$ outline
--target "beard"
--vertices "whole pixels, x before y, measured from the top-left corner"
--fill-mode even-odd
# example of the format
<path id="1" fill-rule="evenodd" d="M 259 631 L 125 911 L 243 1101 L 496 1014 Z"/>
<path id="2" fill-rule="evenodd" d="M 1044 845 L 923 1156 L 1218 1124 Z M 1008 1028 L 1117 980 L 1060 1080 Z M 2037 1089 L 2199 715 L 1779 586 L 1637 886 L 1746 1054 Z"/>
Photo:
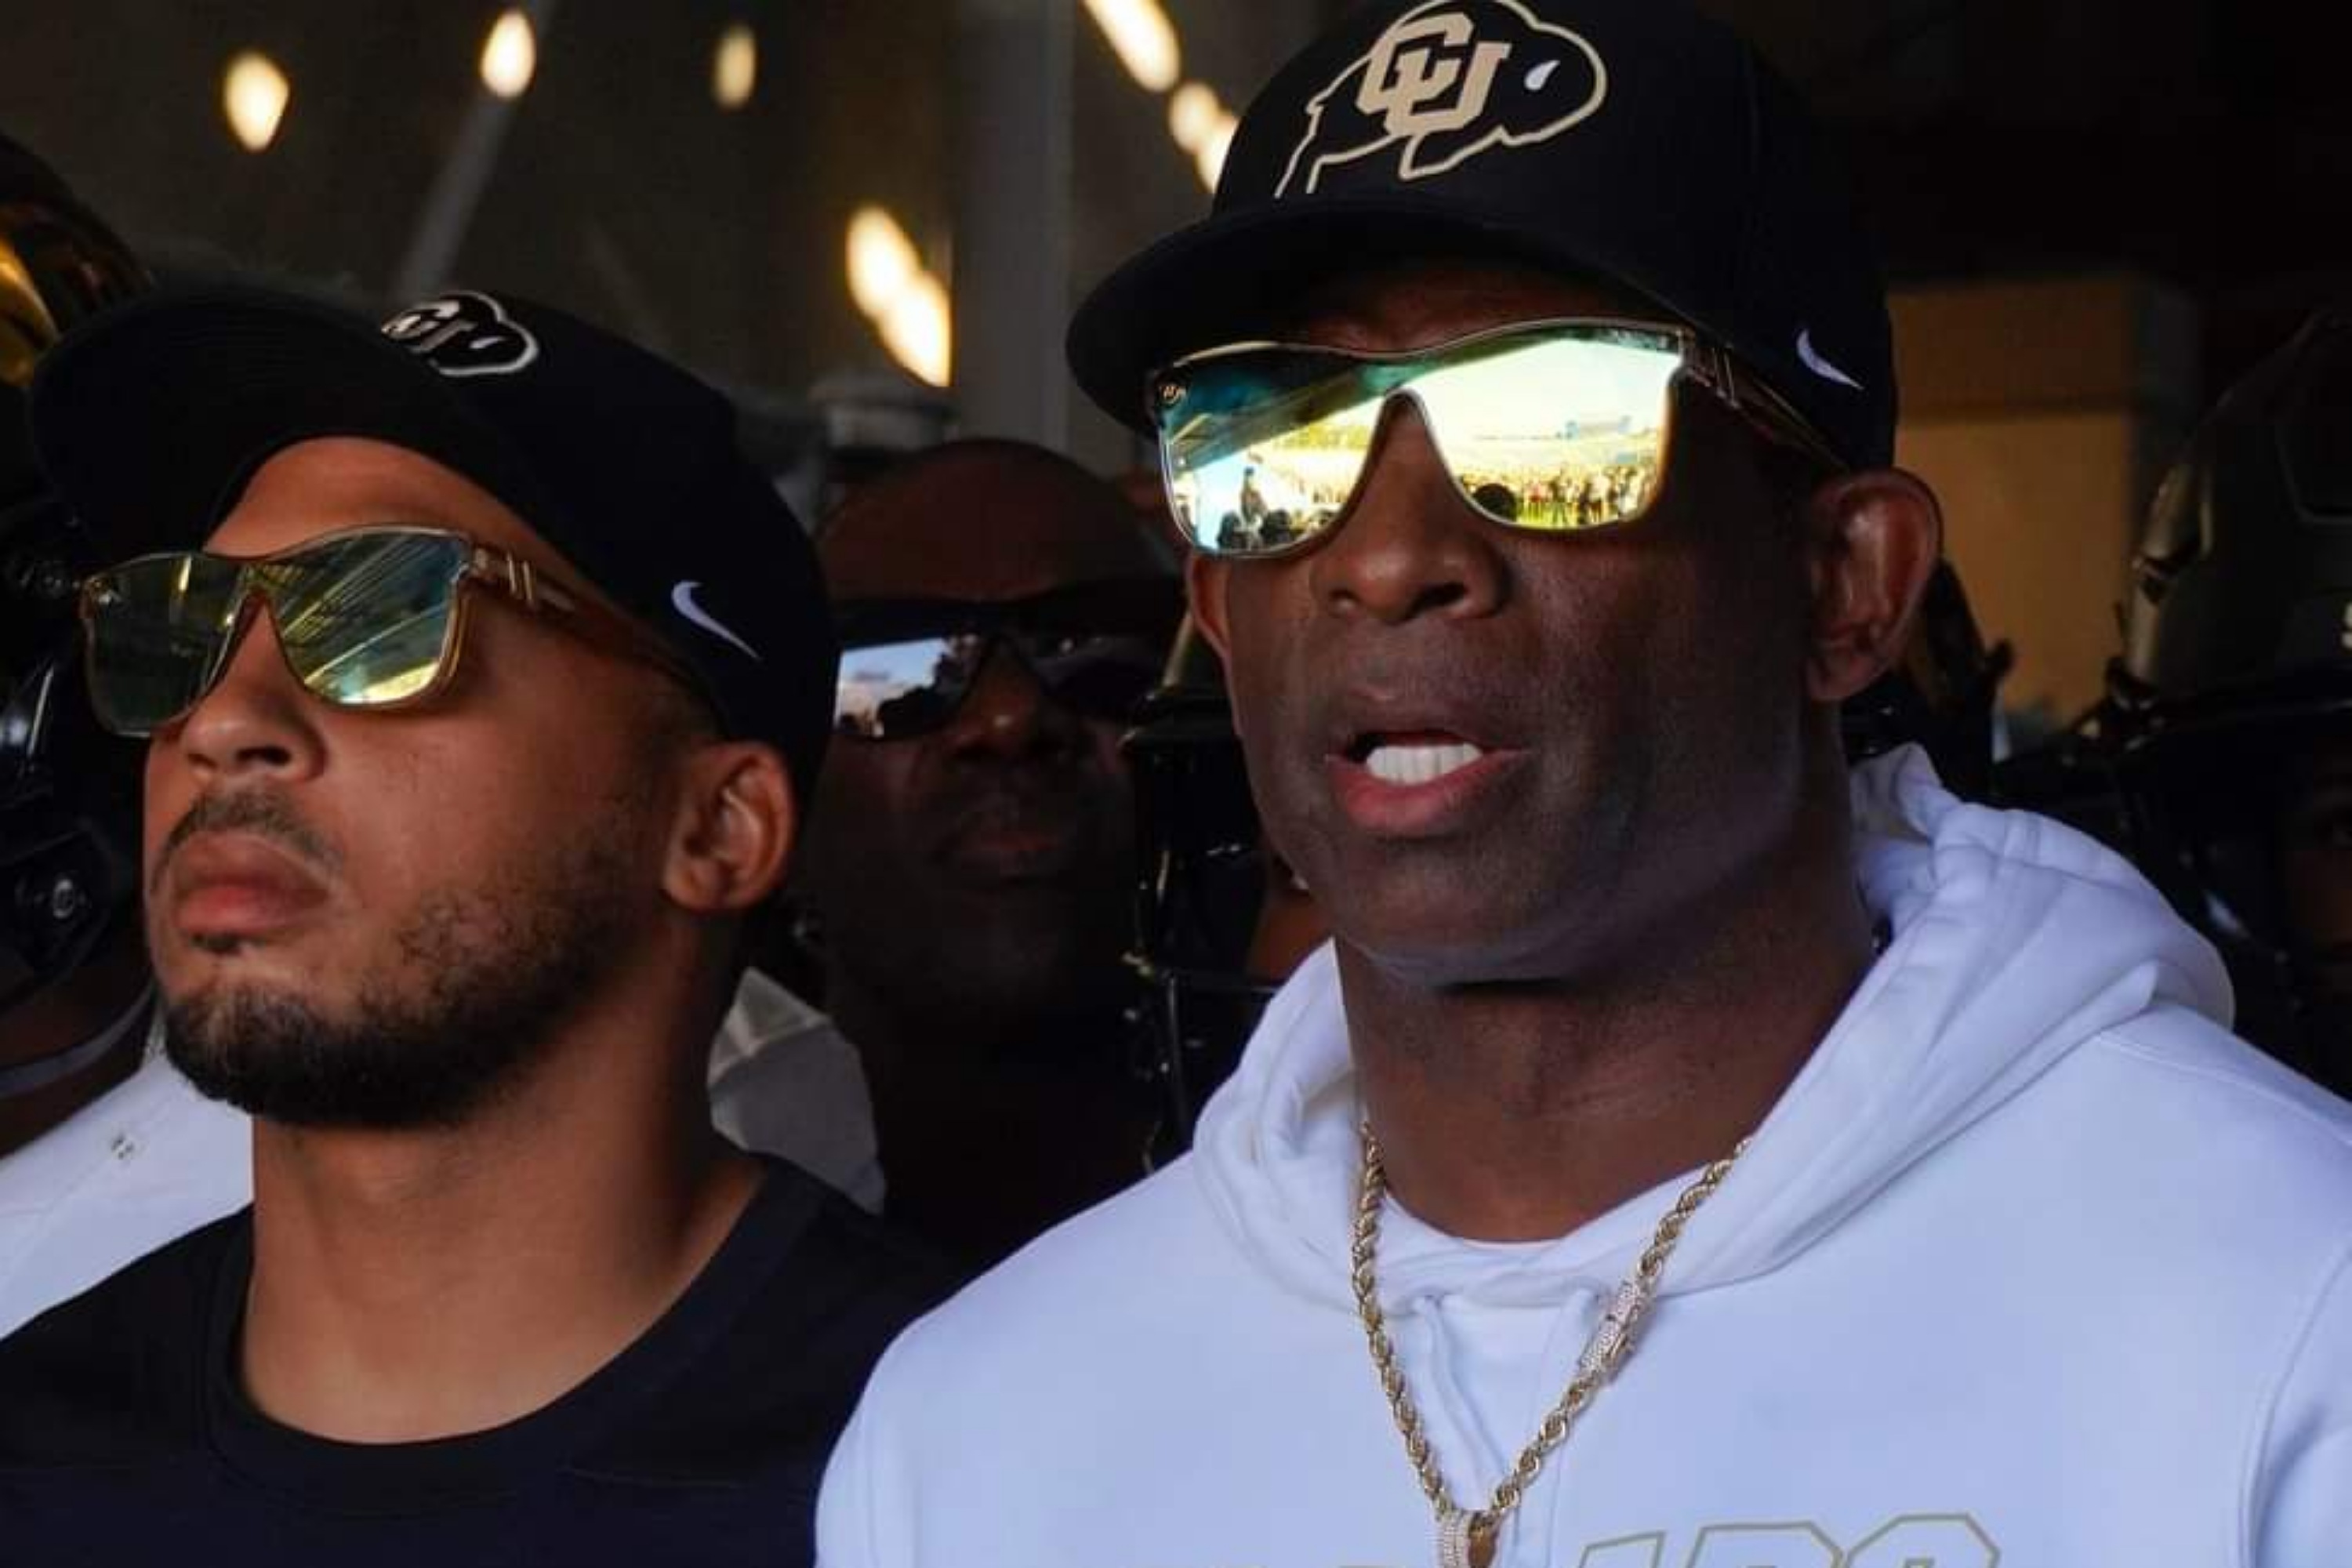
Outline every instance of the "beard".
<path id="1" fill-rule="evenodd" d="M 331 1014 L 308 997 L 274 988 L 228 985 L 166 1002 L 164 1050 L 197 1090 L 264 1120 L 298 1127 L 389 1131 L 449 1128 L 463 1124 L 529 1075 L 628 933 L 633 883 L 641 882 L 610 836 L 589 835 L 551 861 L 425 899 L 392 939 L 396 959 L 362 976 L 350 1008 Z"/>

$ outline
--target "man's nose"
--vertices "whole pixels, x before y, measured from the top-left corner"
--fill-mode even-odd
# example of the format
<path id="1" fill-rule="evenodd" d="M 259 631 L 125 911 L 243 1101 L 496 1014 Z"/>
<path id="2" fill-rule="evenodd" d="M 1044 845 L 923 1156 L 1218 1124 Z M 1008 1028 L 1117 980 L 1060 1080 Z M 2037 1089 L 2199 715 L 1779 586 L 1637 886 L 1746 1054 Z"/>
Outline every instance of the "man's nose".
<path id="1" fill-rule="evenodd" d="M 172 749 L 207 782 L 226 783 L 263 774 L 282 782 L 315 772 L 323 761 L 324 742 L 316 724 L 320 702 L 303 689 L 285 663 L 274 619 L 265 602 L 256 600 L 242 612 L 227 663 L 212 686 L 185 716 L 157 732 L 150 744 Z"/>
<path id="2" fill-rule="evenodd" d="M 1311 556 L 1311 580 L 1318 601 L 1330 614 L 1397 625 L 1428 614 L 1471 618 L 1493 613 L 1504 601 L 1507 584 L 1507 568 L 1490 524 L 1472 510 L 1441 457 L 1417 398 L 1397 395 L 1384 410 L 1360 480 L 1333 536 Z"/>
<path id="3" fill-rule="evenodd" d="M 991 649 L 942 738 L 951 756 L 965 759 L 1032 760 L 1074 753 L 1087 744 L 1083 720 L 1050 694 L 1024 658 L 1007 643 L 1001 641 Z"/>

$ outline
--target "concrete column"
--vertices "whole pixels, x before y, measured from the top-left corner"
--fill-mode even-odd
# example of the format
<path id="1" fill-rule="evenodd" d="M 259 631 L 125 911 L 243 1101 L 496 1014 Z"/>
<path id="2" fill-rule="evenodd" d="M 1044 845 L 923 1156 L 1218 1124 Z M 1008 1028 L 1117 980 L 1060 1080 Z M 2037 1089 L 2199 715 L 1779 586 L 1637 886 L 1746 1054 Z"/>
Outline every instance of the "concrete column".
<path id="1" fill-rule="evenodd" d="M 1071 293 L 1072 174 L 1072 70 L 1076 0 L 959 0 L 952 308 L 954 316 L 953 394 L 962 433 L 1023 438 L 1064 450 L 1069 444 L 1072 388 L 1061 352 Z"/>
<path id="2" fill-rule="evenodd" d="M 437 174 L 394 279 L 390 302 L 404 305 L 445 287 L 493 172 L 508 129 L 521 100 L 503 99 L 482 85 L 475 90 L 454 149 Z M 558 0 L 527 0 L 521 8 L 531 26 L 537 52 L 543 58 Z"/>

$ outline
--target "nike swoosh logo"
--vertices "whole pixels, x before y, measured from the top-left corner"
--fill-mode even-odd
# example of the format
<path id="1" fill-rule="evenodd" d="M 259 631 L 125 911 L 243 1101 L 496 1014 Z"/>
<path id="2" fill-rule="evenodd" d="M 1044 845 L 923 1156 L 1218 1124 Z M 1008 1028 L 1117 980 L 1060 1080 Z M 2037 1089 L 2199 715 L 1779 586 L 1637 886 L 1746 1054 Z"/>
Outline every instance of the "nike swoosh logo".
<path id="1" fill-rule="evenodd" d="M 761 661 L 760 653 L 740 637 L 712 616 L 697 603 L 693 596 L 702 584 L 697 581 L 679 582 L 674 588 L 671 599 L 674 608 L 688 620 L 734 646 L 757 661 Z"/>
<path id="2" fill-rule="evenodd" d="M 1801 363 L 1815 374 L 1826 380 L 1843 385 L 1858 392 L 1865 390 L 1858 381 L 1818 353 L 1813 347 L 1808 328 L 1800 332 L 1796 345 L 1796 352 Z"/>

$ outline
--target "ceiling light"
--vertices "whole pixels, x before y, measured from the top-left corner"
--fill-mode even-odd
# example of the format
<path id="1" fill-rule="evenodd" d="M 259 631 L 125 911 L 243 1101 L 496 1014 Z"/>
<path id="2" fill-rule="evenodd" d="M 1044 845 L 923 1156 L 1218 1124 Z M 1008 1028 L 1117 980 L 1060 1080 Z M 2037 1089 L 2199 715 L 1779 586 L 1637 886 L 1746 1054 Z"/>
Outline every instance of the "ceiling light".
<path id="1" fill-rule="evenodd" d="M 536 68 L 536 38 L 530 20 L 520 10 L 509 9 L 499 16 L 488 36 L 480 57 L 479 70 L 484 84 L 499 98 L 518 99 L 530 85 Z"/>
<path id="2" fill-rule="evenodd" d="M 1225 112 L 1214 90 L 1198 82 L 1189 82 L 1177 89 L 1169 101 L 1169 123 L 1171 133 L 1179 146 L 1186 152 L 1196 154 Z"/>
<path id="3" fill-rule="evenodd" d="M 1205 188 L 1214 193 L 1237 129 L 1237 121 L 1232 114 L 1221 110 L 1221 118 L 1195 152 L 1196 171 Z"/>
<path id="4" fill-rule="evenodd" d="M 876 323 L 886 346 L 901 367 L 933 387 L 944 388 L 950 384 L 951 347 L 950 302 L 945 287 L 935 278 L 924 272 L 913 279 Z"/>
<path id="5" fill-rule="evenodd" d="M 901 225 L 883 208 L 866 205 L 854 213 L 847 233 L 846 263 L 849 289 L 859 309 L 874 325 L 892 357 L 908 372 L 935 387 L 949 384 L 951 342 L 950 299 L 945 286 L 924 267 L 919 253 Z"/>
<path id="6" fill-rule="evenodd" d="M 249 152 L 259 153 L 272 143 L 290 99 L 290 85 L 281 69 L 268 57 L 254 50 L 237 54 L 227 65 L 223 80 L 223 110 L 238 142 Z"/>
<path id="7" fill-rule="evenodd" d="M 751 98 L 757 78 L 757 42 L 750 26 L 740 22 L 730 25 L 721 34 L 713 58 L 712 89 L 714 99 L 720 108 L 732 110 L 742 107 Z"/>
<path id="8" fill-rule="evenodd" d="M 847 265 L 850 290 L 861 311 L 871 317 L 880 317 L 921 270 L 920 259 L 910 239 L 894 218 L 883 209 L 871 205 L 859 208 L 850 222 L 847 244 Z"/>
<path id="9" fill-rule="evenodd" d="M 1086 0 L 1087 8 L 1132 78 L 1147 90 L 1155 93 L 1166 92 L 1176 85 L 1180 72 L 1180 49 L 1175 31 L 1157 0 Z"/>

